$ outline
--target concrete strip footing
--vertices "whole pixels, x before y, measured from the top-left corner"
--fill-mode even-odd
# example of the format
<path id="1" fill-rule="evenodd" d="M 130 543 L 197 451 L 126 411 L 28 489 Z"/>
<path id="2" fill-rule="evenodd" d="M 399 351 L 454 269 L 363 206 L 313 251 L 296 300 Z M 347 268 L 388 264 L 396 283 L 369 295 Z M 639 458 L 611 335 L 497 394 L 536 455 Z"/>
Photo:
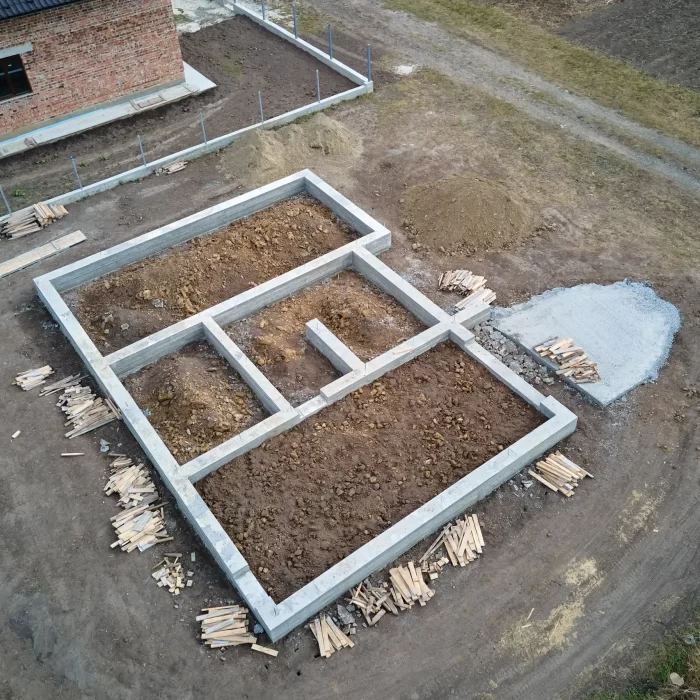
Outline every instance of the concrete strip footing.
<path id="1" fill-rule="evenodd" d="M 343 374 L 364 369 L 365 363 L 360 360 L 350 348 L 346 345 L 321 322 L 317 318 L 305 323 L 305 336 L 308 342 L 318 351 L 325 356 L 334 367 Z"/>
<path id="2" fill-rule="evenodd" d="M 480 346 L 467 326 L 489 309 L 473 307 L 451 317 L 374 256 L 390 245 L 390 232 L 307 170 L 167 227 L 34 280 L 37 291 L 103 390 L 121 410 L 126 424 L 138 440 L 192 526 L 273 641 L 279 639 L 372 572 L 387 565 L 406 550 L 478 501 L 572 432 L 576 426 L 576 416 L 553 398 L 544 396 Z M 334 402 L 427 351 L 441 342 L 452 342 L 545 416 L 546 422 L 379 535 L 282 602 L 273 601 L 250 570 L 248 564 L 194 488 L 193 483 L 278 434 L 315 415 Z M 196 235 L 203 235 L 254 209 L 279 200 L 281 193 L 311 191 L 340 216 L 352 221 L 361 237 L 349 244 L 103 358 L 60 296 L 60 292 L 74 287 Z M 320 394 L 294 409 L 220 327 L 240 319 L 350 266 L 396 299 L 430 327 L 365 364 L 315 318 L 306 325 L 309 338 L 345 375 L 321 389 Z M 196 339 L 205 338 L 239 373 L 273 415 L 186 464 L 179 465 L 119 379 Z"/>

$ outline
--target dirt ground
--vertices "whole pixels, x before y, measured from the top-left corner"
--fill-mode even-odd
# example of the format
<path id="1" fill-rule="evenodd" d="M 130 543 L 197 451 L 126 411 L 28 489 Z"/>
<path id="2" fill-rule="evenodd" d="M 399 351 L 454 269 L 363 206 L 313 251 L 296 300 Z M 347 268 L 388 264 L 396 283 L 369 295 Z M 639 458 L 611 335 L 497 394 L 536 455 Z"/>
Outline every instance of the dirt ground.
<path id="1" fill-rule="evenodd" d="M 700 90 L 700 7 L 695 0 L 637 0 L 610 4 L 586 16 L 571 20 L 560 27 L 559 32 L 569 40 L 601 51 L 613 57 L 629 63 L 642 71 L 676 84 Z"/>
<path id="2" fill-rule="evenodd" d="M 319 202 L 306 196 L 298 196 L 252 216 L 234 223 L 212 235 L 194 239 L 118 271 L 68 293 L 65 298 L 97 346 L 108 353 L 124 347 L 173 323 L 214 305 L 351 241 L 357 234 Z"/>
<path id="3" fill-rule="evenodd" d="M 305 325 L 309 320 L 318 319 L 348 346 L 363 362 L 371 359 L 424 330 L 424 326 L 401 305 L 352 271 L 345 271 L 333 279 L 315 286 L 242 321 L 226 327 L 227 332 L 292 404 L 297 405 L 317 395 L 321 388 L 340 376 L 328 360 L 305 340 Z"/>
<path id="4" fill-rule="evenodd" d="M 201 95 L 29 151 L 19 156 L 3 159 L 0 167 L 3 187 L 14 209 L 75 189 L 76 183 L 69 156 L 75 157 L 83 185 L 101 180 L 142 164 L 136 138 L 140 133 L 148 161 L 203 142 L 199 115 L 204 115 L 207 137 L 211 139 L 259 122 L 258 90 L 262 92 L 264 115 L 270 118 L 317 100 L 315 71 L 319 69 L 322 98 L 355 87 L 349 81 L 323 64 L 245 18 L 240 16 L 189 34 L 180 35 L 183 60 L 214 82 L 217 87 Z"/>
<path id="5" fill-rule="evenodd" d="M 322 411 L 318 415 L 225 466 L 196 484 L 200 493 L 276 601 L 283 599 L 543 422 L 541 416 L 456 347 L 444 344 Z"/>
<path id="6" fill-rule="evenodd" d="M 237 598 L 166 494 L 166 517 L 174 551 L 195 552 L 195 586 L 175 601 L 151 581 L 150 574 L 162 551 L 127 555 L 109 549 L 114 502 L 103 496 L 108 460 L 98 453 L 101 436 L 136 457 L 139 449 L 121 422 L 68 442 L 62 438 L 64 420 L 51 399 L 10 386 L 16 373 L 51 362 L 60 376 L 81 371 L 81 363 L 34 294 L 31 278 L 227 199 L 247 187 L 243 178 L 228 181 L 220 169 L 223 154 L 198 160 L 180 174 L 134 183 L 71 206 L 69 216 L 38 235 L 1 244 L 3 257 L 29 250 L 47 239 L 81 228 L 87 242 L 0 282 L 2 336 L 0 436 L 0 697 L 34 700 L 130 700 L 143 697 L 278 698 L 363 700 L 436 700 L 449 697 L 500 700 L 584 698 L 591 687 L 623 685 L 650 646 L 700 602 L 698 578 L 700 374 L 697 338 L 700 327 L 700 242 L 697 231 L 700 203 L 695 195 L 576 132 L 556 120 L 536 120 L 509 102 L 498 101 L 453 70 L 462 45 L 455 40 L 442 55 L 451 60 L 451 77 L 418 71 L 410 77 L 383 82 L 378 71 L 375 96 L 337 108 L 331 115 L 362 140 L 363 156 L 338 178 L 344 160 L 318 158 L 313 169 L 392 230 L 394 247 L 381 258 L 437 301 L 436 276 L 446 268 L 466 267 L 486 276 L 504 305 L 556 287 L 588 282 L 605 284 L 626 278 L 647 282 L 680 309 L 683 324 L 658 382 L 640 387 L 606 410 L 596 409 L 558 382 L 547 390 L 579 416 L 579 428 L 560 448 L 593 474 L 569 500 L 514 479 L 475 507 L 488 543 L 483 558 L 463 570 L 449 570 L 436 583 L 436 596 L 427 607 L 358 631 L 355 648 L 320 661 L 309 630 L 298 630 L 277 644 L 276 660 L 241 648 L 219 654 L 201 648 L 194 618 L 201 608 Z M 454 174 L 501 180 L 513 195 L 555 226 L 506 250 L 448 256 L 414 249 L 403 225 L 406 190 Z M 85 451 L 85 457 L 67 461 L 61 451 Z M 356 18 L 373 27 L 374 15 L 366 9 Z M 426 56 L 435 47 L 420 37 Z"/>
<path id="7" fill-rule="evenodd" d="M 536 225 L 532 214 L 525 203 L 517 201 L 503 184 L 475 177 L 453 176 L 433 183 L 414 186 L 407 191 L 404 210 L 406 218 L 404 226 L 410 235 L 416 238 L 420 245 L 446 253 L 461 252 L 467 254 L 500 249 L 507 249 L 533 235 Z"/>
<path id="8" fill-rule="evenodd" d="M 205 342 L 190 345 L 127 377 L 124 383 L 139 407 L 148 412 L 148 419 L 178 461 L 184 463 L 209 450 L 265 418 L 267 414 L 255 395 L 236 372 Z"/>

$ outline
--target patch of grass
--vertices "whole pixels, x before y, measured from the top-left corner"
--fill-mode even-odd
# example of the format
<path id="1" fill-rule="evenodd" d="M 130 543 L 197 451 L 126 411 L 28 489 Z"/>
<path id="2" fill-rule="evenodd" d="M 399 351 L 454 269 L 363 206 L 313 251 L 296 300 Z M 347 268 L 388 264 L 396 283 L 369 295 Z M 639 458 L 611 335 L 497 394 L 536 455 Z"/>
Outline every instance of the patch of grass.
<path id="1" fill-rule="evenodd" d="M 223 62 L 222 69 L 225 73 L 231 77 L 238 78 L 242 75 L 243 69 L 242 61 L 228 60 Z"/>
<path id="2" fill-rule="evenodd" d="M 297 4 L 297 19 L 298 33 L 301 35 L 325 36 L 326 29 L 328 23 L 319 12 L 310 6 L 299 2 L 293 3 L 292 0 L 267 0 L 266 4 L 267 10 L 273 14 L 273 20 L 290 31 L 293 29 L 293 16 L 292 5 Z"/>
<path id="3" fill-rule="evenodd" d="M 26 197 L 26 193 L 24 190 L 20 189 L 15 189 L 11 192 L 11 196 L 14 197 L 18 198 L 22 198 Z"/>
<path id="4" fill-rule="evenodd" d="M 179 12 L 181 13 L 174 13 L 174 21 L 176 26 L 179 25 L 186 24 L 190 22 L 189 18 L 181 11 Z"/>
<path id="5" fill-rule="evenodd" d="M 515 16 L 497 7 L 479 4 L 474 0 L 381 0 L 390 9 L 410 12 L 422 19 L 437 23 L 451 33 L 481 42 L 504 52 L 537 73 L 609 107 L 621 110 L 634 120 L 700 147 L 700 94 L 687 88 L 671 85 L 638 71 L 624 63 L 588 49 L 574 45 L 524 19 Z"/>
<path id="6" fill-rule="evenodd" d="M 587 700 L 679 700 L 700 697 L 700 648 L 698 644 L 690 645 L 683 640 L 690 635 L 700 642 L 700 611 L 696 611 L 693 624 L 679 635 L 673 635 L 664 640 L 654 651 L 652 658 L 647 668 L 631 686 L 621 691 L 598 690 L 587 696 Z M 676 687 L 668 681 L 671 673 L 676 673 L 682 677 L 685 682 L 682 688 Z"/>

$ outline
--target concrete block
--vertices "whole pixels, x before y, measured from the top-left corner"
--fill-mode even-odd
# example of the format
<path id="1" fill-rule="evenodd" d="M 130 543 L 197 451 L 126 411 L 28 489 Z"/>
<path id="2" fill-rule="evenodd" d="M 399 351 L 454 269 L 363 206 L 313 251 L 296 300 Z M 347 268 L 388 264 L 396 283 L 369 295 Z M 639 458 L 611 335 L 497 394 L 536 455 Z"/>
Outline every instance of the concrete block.
<path id="1" fill-rule="evenodd" d="M 252 390 L 269 413 L 276 413 L 281 411 L 289 412 L 293 410 L 290 404 L 234 342 L 212 319 L 205 319 L 203 323 L 204 334 L 209 342 L 227 361 L 239 374 Z"/>
<path id="2" fill-rule="evenodd" d="M 424 323 L 429 326 L 439 323 L 450 322 L 452 317 L 369 252 L 362 248 L 357 248 L 353 255 L 353 265 L 357 272 L 388 294 L 392 296 Z"/>
<path id="3" fill-rule="evenodd" d="M 317 318 L 305 323 L 305 336 L 308 342 L 317 350 L 326 357 L 337 370 L 344 374 L 364 369 L 364 364 L 347 345 L 346 345 L 321 322 Z"/>
<path id="4" fill-rule="evenodd" d="M 181 467 L 181 471 L 185 477 L 194 483 L 225 464 L 253 449 L 269 439 L 295 425 L 299 422 L 299 415 L 297 411 L 278 412 L 274 414 L 202 455 L 192 460 Z"/>

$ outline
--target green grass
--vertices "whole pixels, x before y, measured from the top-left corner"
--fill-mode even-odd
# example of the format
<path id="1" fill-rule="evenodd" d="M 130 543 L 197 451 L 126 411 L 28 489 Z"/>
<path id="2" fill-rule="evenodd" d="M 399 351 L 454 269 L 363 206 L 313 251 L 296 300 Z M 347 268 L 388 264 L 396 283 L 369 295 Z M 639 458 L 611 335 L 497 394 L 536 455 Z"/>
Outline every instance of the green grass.
<path id="1" fill-rule="evenodd" d="M 239 78 L 242 74 L 243 68 L 242 62 L 238 61 L 231 60 L 227 60 L 222 63 L 222 69 L 225 73 L 231 77 L 235 78 Z"/>
<path id="2" fill-rule="evenodd" d="M 474 0 L 381 0 L 388 9 L 408 11 L 424 20 L 435 22 L 451 33 L 481 42 L 515 59 L 533 71 L 563 86 L 609 107 L 618 109 L 639 122 L 700 147 L 700 94 L 692 90 L 667 84 L 605 55 L 570 43 L 526 20 L 493 6 L 480 4 Z"/>
<path id="3" fill-rule="evenodd" d="M 190 21 L 188 17 L 180 11 L 180 13 L 174 13 L 174 21 L 176 25 L 185 24 L 189 23 Z"/>
<path id="4" fill-rule="evenodd" d="M 692 635 L 700 643 L 700 611 L 696 611 L 694 623 L 679 635 L 673 635 L 664 640 L 654 651 L 648 666 L 630 686 L 620 691 L 600 689 L 587 696 L 587 700 L 678 700 L 700 696 L 700 647 L 696 645 L 688 645 L 682 639 L 687 635 Z M 683 688 L 676 688 L 669 683 L 669 677 L 672 672 L 678 673 L 685 681 Z"/>

